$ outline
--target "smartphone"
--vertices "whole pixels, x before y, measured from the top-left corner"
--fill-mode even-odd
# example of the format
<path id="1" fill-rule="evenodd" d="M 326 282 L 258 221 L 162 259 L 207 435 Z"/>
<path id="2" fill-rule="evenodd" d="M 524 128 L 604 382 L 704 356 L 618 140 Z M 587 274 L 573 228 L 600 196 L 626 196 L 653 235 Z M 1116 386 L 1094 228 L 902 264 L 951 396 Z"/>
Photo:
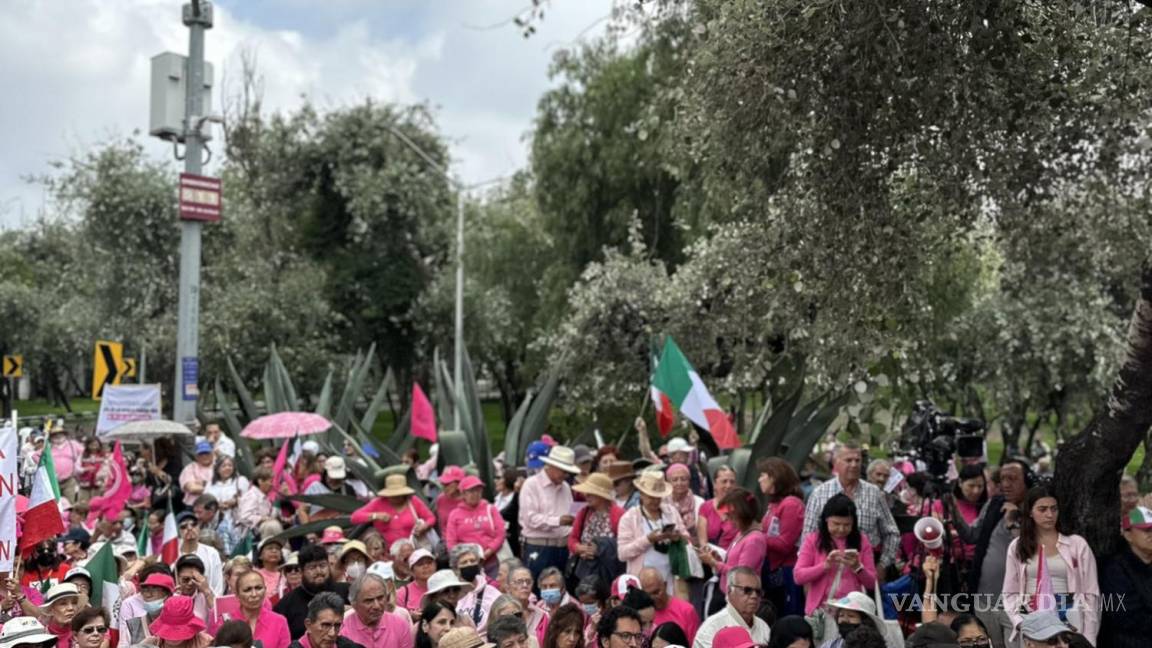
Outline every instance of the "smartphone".
<path id="1" fill-rule="evenodd" d="M 670 533 L 675 530 L 675 524 L 667 524 L 662 528 L 662 533 Z"/>

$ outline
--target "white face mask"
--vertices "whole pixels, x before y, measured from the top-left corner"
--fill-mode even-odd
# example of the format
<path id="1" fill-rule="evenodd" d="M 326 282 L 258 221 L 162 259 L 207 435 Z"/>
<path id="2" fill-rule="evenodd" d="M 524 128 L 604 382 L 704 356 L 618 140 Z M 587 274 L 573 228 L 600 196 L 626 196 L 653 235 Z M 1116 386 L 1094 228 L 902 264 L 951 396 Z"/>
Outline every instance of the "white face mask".
<path id="1" fill-rule="evenodd" d="M 347 576 L 351 579 L 358 579 L 366 573 L 366 565 L 361 562 L 351 562 L 346 567 L 345 571 Z"/>

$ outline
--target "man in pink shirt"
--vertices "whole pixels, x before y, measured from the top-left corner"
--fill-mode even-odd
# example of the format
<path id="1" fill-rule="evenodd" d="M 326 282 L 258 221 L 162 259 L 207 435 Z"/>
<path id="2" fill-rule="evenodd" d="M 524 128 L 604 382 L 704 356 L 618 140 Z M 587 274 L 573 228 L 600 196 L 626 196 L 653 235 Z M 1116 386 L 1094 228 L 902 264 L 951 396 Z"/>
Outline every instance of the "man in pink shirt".
<path id="1" fill-rule="evenodd" d="M 84 444 L 70 437 L 61 425 L 52 429 L 49 441 L 51 454 L 61 495 L 71 502 L 76 502 L 79 486 L 77 478 L 80 473 L 82 459 L 85 451 Z M 36 453 L 34 461 L 39 464 L 39 453 Z"/>
<path id="2" fill-rule="evenodd" d="M 349 594 L 354 612 L 345 616 L 340 635 L 366 648 L 388 648 L 413 646 L 412 624 L 397 614 L 386 611 L 388 597 L 386 583 L 382 577 L 374 573 L 368 573 L 352 583 Z"/>
<path id="3" fill-rule="evenodd" d="M 526 480 L 521 490 L 519 504 L 519 518 L 525 562 L 535 581 L 546 567 L 553 566 L 563 571 L 566 566 L 568 555 L 567 541 L 574 519 L 572 512 L 573 497 L 567 478 L 580 472 L 575 463 L 575 455 L 573 450 L 564 446 L 554 446 L 542 460 L 544 465 L 541 471 Z"/>
<path id="4" fill-rule="evenodd" d="M 653 629 L 666 622 L 675 623 L 684 631 L 690 646 L 694 640 L 695 635 L 700 625 L 700 620 L 692 604 L 681 599 L 672 597 L 668 594 L 667 582 L 659 570 L 649 567 L 640 570 L 639 577 L 642 589 L 651 596 L 654 602 L 656 611 L 652 625 Z"/>
<path id="5" fill-rule="evenodd" d="M 199 496 L 204 493 L 207 486 L 211 483 L 213 475 L 214 452 L 212 444 L 207 441 L 201 441 L 196 444 L 195 451 L 195 461 L 184 467 L 179 476 L 179 485 L 184 494 L 184 505 L 191 507 Z"/>

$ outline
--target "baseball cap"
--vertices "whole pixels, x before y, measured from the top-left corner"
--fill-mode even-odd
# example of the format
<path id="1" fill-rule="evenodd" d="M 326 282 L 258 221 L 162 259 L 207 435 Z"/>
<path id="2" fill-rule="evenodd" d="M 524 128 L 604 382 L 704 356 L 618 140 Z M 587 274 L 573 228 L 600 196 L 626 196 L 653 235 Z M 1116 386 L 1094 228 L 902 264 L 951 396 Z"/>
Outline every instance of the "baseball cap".
<path id="1" fill-rule="evenodd" d="M 318 454 L 320 449 L 319 444 L 315 441 L 310 440 L 302 443 L 301 448 L 302 452 L 306 452 L 314 455 Z"/>
<path id="2" fill-rule="evenodd" d="M 752 639 L 747 629 L 737 626 L 730 626 L 719 630 L 714 636 L 712 644 L 714 648 L 752 648 L 758 645 Z"/>
<path id="3" fill-rule="evenodd" d="M 1152 529 L 1152 510 L 1143 506 L 1137 506 L 1128 513 L 1123 520 L 1122 527 L 1124 530 L 1137 529 Z"/>
<path id="4" fill-rule="evenodd" d="M 1045 641 L 1065 632 L 1071 632 L 1071 628 L 1061 621 L 1057 613 L 1053 611 L 1038 611 L 1025 614 L 1020 625 L 1020 632 L 1025 638 L 1037 641 Z"/>
<path id="5" fill-rule="evenodd" d="M 630 574 L 623 574 L 615 579 L 611 585 L 610 596 L 619 600 L 623 600 L 630 588 L 635 588 L 640 589 L 641 585 L 637 576 Z"/>
<path id="6" fill-rule="evenodd" d="M 427 558 L 435 560 L 435 556 L 429 551 L 425 549 L 416 549 L 408 558 L 408 563 L 410 567 L 414 566 L 421 560 Z"/>
<path id="7" fill-rule="evenodd" d="M 344 459 L 338 456 L 334 456 L 325 460 L 324 467 L 325 473 L 329 478 L 338 480 L 346 478 L 346 469 Z"/>
<path id="8" fill-rule="evenodd" d="M 197 455 L 204 454 L 209 454 L 213 452 L 213 446 L 211 442 L 207 441 L 201 441 L 196 444 L 195 448 L 195 452 Z"/>
<path id="9" fill-rule="evenodd" d="M 526 453 L 526 466 L 530 469 L 539 469 L 544 467 L 543 457 L 548 455 L 551 447 L 546 442 L 540 441 L 536 441 L 528 445 Z"/>

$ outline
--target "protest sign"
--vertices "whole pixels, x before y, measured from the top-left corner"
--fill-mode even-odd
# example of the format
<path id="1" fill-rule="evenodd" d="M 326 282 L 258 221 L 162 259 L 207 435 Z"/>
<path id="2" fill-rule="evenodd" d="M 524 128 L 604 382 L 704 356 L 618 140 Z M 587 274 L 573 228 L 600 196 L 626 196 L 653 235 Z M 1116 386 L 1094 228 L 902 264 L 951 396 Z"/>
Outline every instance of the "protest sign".
<path id="1" fill-rule="evenodd" d="M 126 423 L 144 420 L 157 420 L 161 418 L 161 404 L 160 387 L 157 383 L 147 385 L 108 385 L 104 389 L 96 427 L 97 437 L 105 438 L 109 432 Z"/>
<path id="2" fill-rule="evenodd" d="M 0 428 L 0 573 L 12 573 L 17 546 L 16 503 L 18 484 L 17 461 L 19 449 L 17 428 L 9 426 Z"/>

